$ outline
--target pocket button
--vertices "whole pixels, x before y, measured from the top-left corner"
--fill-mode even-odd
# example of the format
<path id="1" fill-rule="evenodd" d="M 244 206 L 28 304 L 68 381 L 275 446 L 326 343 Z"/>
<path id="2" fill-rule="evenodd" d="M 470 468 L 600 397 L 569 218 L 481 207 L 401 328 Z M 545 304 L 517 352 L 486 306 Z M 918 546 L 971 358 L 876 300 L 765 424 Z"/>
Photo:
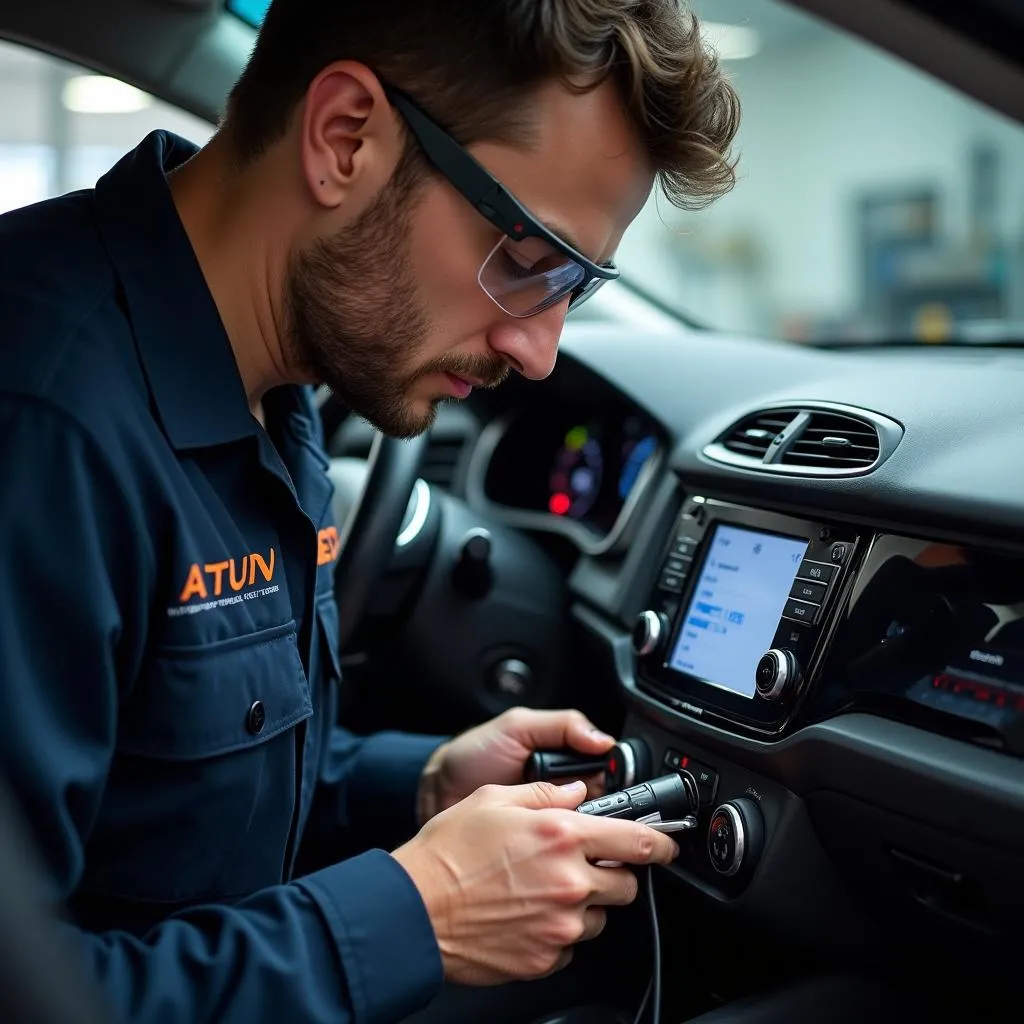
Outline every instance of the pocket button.
<path id="1" fill-rule="evenodd" d="M 259 734 L 264 728 L 266 721 L 266 713 L 262 700 L 256 700 L 251 705 L 247 714 L 246 724 L 249 732 L 254 735 Z"/>

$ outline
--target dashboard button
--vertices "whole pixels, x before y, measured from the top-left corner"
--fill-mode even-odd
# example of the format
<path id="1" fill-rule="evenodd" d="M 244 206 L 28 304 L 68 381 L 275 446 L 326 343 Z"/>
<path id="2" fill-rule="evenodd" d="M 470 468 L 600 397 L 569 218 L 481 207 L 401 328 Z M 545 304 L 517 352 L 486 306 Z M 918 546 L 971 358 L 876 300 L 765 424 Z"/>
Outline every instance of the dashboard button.
<path id="1" fill-rule="evenodd" d="M 784 617 L 804 622 L 813 623 L 819 610 L 819 605 L 790 598 L 786 603 L 783 612 Z"/>
<path id="2" fill-rule="evenodd" d="M 801 564 L 797 573 L 797 578 L 819 582 L 825 584 L 830 583 L 837 570 L 836 566 L 832 564 L 805 559 Z"/>
<path id="3" fill-rule="evenodd" d="M 804 601 L 809 601 L 818 604 L 822 604 L 828 587 L 824 584 L 806 580 L 797 580 L 794 584 L 789 597 Z"/>
<path id="4" fill-rule="evenodd" d="M 658 585 L 660 589 L 675 593 L 681 593 L 684 583 L 684 578 L 679 574 L 666 570 L 662 574 Z"/>
<path id="5" fill-rule="evenodd" d="M 693 542 L 701 535 L 701 526 L 693 515 L 684 515 L 678 522 L 676 530 L 676 535 L 677 539 Z"/>
<path id="6" fill-rule="evenodd" d="M 665 755 L 663 763 L 664 767 L 674 771 L 680 769 L 682 756 L 677 750 L 669 749 Z"/>
<path id="7" fill-rule="evenodd" d="M 797 655 L 805 654 L 813 639 L 813 631 L 791 622 L 783 620 L 778 628 L 773 644 L 773 648 L 789 649 Z"/>
<path id="8" fill-rule="evenodd" d="M 691 762 L 689 768 L 697 782 L 701 806 L 708 806 L 712 803 L 718 778 L 717 772 L 706 766 Z"/>
<path id="9" fill-rule="evenodd" d="M 692 564 L 692 558 L 683 558 L 675 556 L 670 556 L 665 563 L 665 571 L 681 575 L 685 575 L 689 570 Z"/>
<path id="10" fill-rule="evenodd" d="M 841 543 L 837 543 L 832 546 L 830 554 L 832 561 L 838 564 L 845 561 L 847 553 L 847 546 Z"/>
<path id="11" fill-rule="evenodd" d="M 677 538 L 672 545 L 671 556 L 687 558 L 692 558 L 696 548 L 696 541 L 685 538 Z"/>

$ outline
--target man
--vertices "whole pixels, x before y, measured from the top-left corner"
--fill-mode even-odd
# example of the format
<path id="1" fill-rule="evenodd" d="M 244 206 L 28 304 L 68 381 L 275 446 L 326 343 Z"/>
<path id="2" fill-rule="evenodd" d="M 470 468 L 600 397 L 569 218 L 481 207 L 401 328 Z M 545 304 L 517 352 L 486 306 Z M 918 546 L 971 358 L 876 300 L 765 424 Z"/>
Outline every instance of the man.
<path id="1" fill-rule="evenodd" d="M 428 1002 L 444 979 L 478 985 L 543 976 L 567 962 L 572 946 L 601 932 L 607 906 L 631 902 L 637 887 L 631 870 L 594 864 L 669 862 L 674 842 L 642 826 L 575 815 L 581 787 L 522 786 L 521 763 L 532 748 L 568 745 L 595 754 L 612 744 L 577 713 L 514 711 L 452 740 L 389 734 L 359 740 L 336 727 L 337 613 L 325 544 L 330 494 L 309 384 L 324 382 L 387 434 L 409 437 L 430 427 L 436 404 L 500 382 L 511 370 L 539 380 L 551 371 L 566 309 L 615 273 L 609 260 L 658 176 L 674 201 L 700 206 L 729 187 L 737 102 L 691 21 L 669 0 L 394 0 L 276 0 L 218 133 L 201 153 L 169 134 L 154 133 L 89 190 L 0 218 L 0 407 L 5 485 L 0 524 L 0 685 L 7 722 L 2 765 L 43 849 L 54 897 L 70 909 L 69 931 L 116 1010 L 138 1021 L 396 1021 Z M 292 870 L 302 841 L 352 834 L 373 850 L 299 879 Z"/>

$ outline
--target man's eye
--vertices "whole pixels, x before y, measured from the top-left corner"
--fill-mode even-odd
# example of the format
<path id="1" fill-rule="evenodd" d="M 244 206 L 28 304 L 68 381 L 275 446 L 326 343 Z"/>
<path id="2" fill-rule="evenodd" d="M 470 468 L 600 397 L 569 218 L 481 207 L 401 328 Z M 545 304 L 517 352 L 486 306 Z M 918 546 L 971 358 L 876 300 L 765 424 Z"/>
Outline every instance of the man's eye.
<path id="1" fill-rule="evenodd" d="M 511 278 L 528 278 L 534 276 L 535 272 L 533 267 L 524 265 L 514 258 L 507 249 L 502 249 L 503 263 L 503 268 Z"/>

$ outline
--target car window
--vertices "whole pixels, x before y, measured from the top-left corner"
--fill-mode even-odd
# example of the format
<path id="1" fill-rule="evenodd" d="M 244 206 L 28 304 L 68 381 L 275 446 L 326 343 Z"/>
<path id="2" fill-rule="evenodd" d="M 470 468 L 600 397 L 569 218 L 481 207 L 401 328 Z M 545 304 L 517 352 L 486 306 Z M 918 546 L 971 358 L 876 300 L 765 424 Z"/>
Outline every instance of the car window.
<path id="1" fill-rule="evenodd" d="M 177 133 L 197 144 L 203 144 L 212 136 L 214 125 L 177 109 L 123 83 L 16 44 L 0 41 L 0 213 L 75 189 L 92 186 L 107 169 L 151 131 L 160 127 Z"/>
<path id="2" fill-rule="evenodd" d="M 703 213 L 678 213 L 656 193 L 623 242 L 618 258 L 625 277 L 708 326 L 800 341 L 976 340 L 1024 338 L 1024 127 L 993 112 L 902 61 L 775 0 L 696 0 L 695 10 L 712 25 L 711 36 L 740 95 L 744 115 L 737 143 L 740 180 L 732 193 Z"/>

